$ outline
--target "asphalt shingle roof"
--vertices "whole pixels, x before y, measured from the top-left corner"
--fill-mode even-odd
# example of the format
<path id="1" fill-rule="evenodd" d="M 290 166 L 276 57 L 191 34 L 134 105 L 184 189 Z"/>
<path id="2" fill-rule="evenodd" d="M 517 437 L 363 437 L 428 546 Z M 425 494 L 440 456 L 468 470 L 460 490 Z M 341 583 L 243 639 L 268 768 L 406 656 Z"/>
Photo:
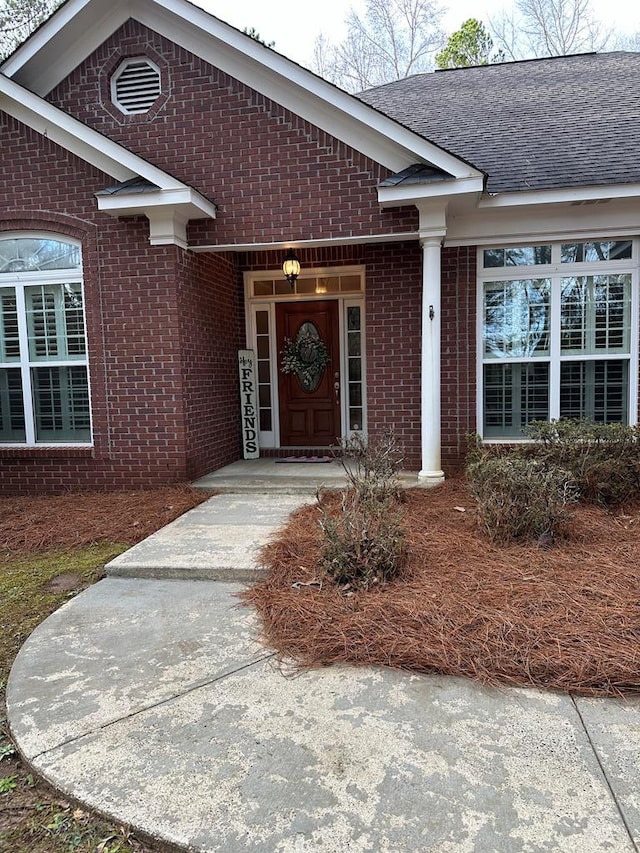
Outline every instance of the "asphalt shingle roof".
<path id="1" fill-rule="evenodd" d="M 490 193 L 633 182 L 640 182 L 640 53 L 617 52 L 606 54 L 588 54 L 423 74 L 368 90 L 357 97 L 488 174 L 487 188 Z"/>

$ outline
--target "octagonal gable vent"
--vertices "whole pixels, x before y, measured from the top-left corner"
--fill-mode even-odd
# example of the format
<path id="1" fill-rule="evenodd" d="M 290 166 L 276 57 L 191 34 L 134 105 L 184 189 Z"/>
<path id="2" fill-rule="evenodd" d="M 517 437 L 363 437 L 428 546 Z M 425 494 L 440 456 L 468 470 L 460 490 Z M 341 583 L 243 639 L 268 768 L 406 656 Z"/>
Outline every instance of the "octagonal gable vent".
<path id="1" fill-rule="evenodd" d="M 139 114 L 147 112 L 153 105 L 161 94 L 161 76 L 160 69 L 150 60 L 144 57 L 125 60 L 118 68 L 111 79 L 111 93 L 114 104 L 125 114 Z"/>

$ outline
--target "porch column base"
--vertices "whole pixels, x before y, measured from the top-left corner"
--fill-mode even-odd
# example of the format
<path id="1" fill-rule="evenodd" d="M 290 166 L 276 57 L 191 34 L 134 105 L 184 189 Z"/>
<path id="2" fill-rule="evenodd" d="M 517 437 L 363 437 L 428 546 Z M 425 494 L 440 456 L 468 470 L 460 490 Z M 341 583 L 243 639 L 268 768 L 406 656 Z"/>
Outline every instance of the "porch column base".
<path id="1" fill-rule="evenodd" d="M 422 485 L 428 488 L 442 483 L 445 479 L 445 473 L 441 470 L 437 471 L 421 470 L 418 474 L 418 482 Z"/>

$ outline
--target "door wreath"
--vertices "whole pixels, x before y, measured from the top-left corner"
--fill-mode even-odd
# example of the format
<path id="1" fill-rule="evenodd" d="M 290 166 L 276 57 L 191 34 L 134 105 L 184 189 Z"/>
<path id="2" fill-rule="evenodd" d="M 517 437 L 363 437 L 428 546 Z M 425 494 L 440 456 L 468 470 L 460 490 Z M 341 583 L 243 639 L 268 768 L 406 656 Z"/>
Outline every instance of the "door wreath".
<path id="1" fill-rule="evenodd" d="M 280 370 L 284 374 L 295 374 L 304 390 L 308 392 L 314 392 L 319 384 L 324 371 L 331 360 L 327 347 L 320 337 L 316 328 L 311 322 L 305 322 L 300 328 L 295 339 L 285 338 Z"/>

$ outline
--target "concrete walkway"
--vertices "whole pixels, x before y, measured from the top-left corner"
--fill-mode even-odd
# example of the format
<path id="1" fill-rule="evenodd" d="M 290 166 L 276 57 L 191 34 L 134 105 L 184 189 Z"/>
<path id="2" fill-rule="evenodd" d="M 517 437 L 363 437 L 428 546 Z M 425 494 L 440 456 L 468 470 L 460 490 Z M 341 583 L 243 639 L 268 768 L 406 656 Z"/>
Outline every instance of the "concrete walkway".
<path id="1" fill-rule="evenodd" d="M 313 501 L 311 497 L 284 495 L 264 491 L 260 493 L 222 494 L 198 506 L 116 558 L 106 566 L 107 575 L 123 577 L 169 578 L 185 580 L 230 580 L 251 581 L 263 576 L 263 571 L 256 563 L 256 555 L 275 530 L 283 526 L 292 511 L 307 502 Z"/>
<path id="2" fill-rule="evenodd" d="M 256 547 L 303 498 L 256 496 L 216 496 L 114 562 L 109 571 L 147 576 L 108 577 L 65 605 L 37 628 L 21 650 L 12 669 L 7 694 L 10 725 L 19 748 L 34 768 L 67 794 L 135 828 L 191 851 L 264 851 L 336 853 L 504 853 L 637 851 L 640 840 L 640 707 L 639 701 L 586 700 L 522 689 L 489 690 L 471 681 L 369 668 L 333 667 L 292 676 L 259 641 L 260 630 L 253 612 L 237 603 L 242 584 L 211 580 L 165 579 L 173 565 L 176 577 L 189 578 L 232 566 L 251 578 Z M 242 528 L 247 531 L 244 566 L 242 562 Z M 266 524 L 265 502 L 273 512 Z"/>

